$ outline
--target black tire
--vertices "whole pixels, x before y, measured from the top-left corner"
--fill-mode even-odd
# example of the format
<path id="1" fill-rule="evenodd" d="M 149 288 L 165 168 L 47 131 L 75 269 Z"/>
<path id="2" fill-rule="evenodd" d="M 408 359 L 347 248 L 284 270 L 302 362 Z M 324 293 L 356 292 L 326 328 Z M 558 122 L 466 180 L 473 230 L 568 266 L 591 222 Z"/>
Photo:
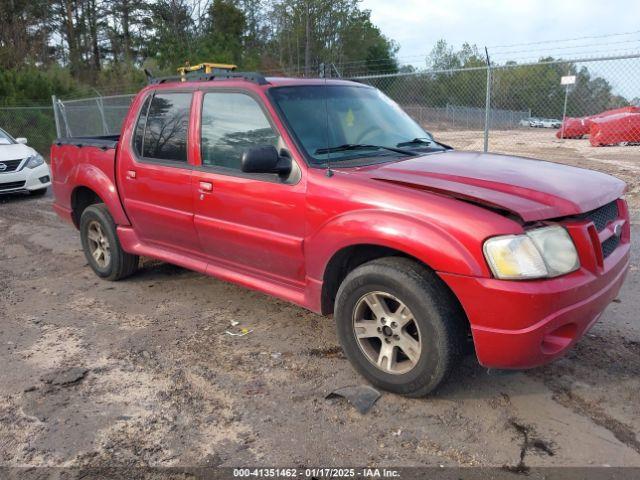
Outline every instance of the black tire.
<path id="1" fill-rule="evenodd" d="M 133 274 L 138 268 L 139 258 L 137 255 L 130 254 L 124 251 L 121 246 L 116 231 L 116 226 L 106 206 L 102 203 L 89 206 L 83 211 L 80 221 L 80 232 L 82 245 L 85 256 L 89 264 L 93 270 L 99 277 L 112 281 L 116 281 L 127 277 Z M 98 222 L 109 243 L 110 259 L 106 265 L 100 266 L 92 255 L 89 245 L 88 232 L 89 225 L 93 222 Z"/>
<path id="2" fill-rule="evenodd" d="M 400 257 L 387 257 L 368 262 L 358 267 L 348 274 L 338 290 L 335 308 L 335 315 L 339 340 L 347 357 L 358 372 L 376 387 L 406 396 L 421 397 L 431 393 L 446 380 L 462 355 L 465 347 L 467 327 L 466 318 L 453 294 L 434 273 L 415 261 Z M 369 360 L 360 347 L 356 338 L 353 323 L 357 303 L 368 293 L 378 291 L 387 292 L 403 302 L 411 311 L 418 327 L 422 341 L 421 351 L 414 366 L 407 373 L 388 373 L 380 369 Z"/>
<path id="3" fill-rule="evenodd" d="M 47 193 L 47 189 L 46 187 L 44 188 L 35 190 L 31 190 L 28 192 L 30 196 L 34 196 L 39 197 L 37 196 L 42 196 Z"/>

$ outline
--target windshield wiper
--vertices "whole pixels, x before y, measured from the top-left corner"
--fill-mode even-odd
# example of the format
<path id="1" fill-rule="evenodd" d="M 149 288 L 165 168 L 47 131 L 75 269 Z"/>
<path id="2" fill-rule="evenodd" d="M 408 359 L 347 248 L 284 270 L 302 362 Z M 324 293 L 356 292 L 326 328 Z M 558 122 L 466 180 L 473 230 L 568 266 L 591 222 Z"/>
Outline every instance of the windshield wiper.
<path id="1" fill-rule="evenodd" d="M 430 145 L 435 142 L 428 140 L 424 138 L 414 138 L 413 140 L 405 141 L 406 142 L 401 142 L 397 144 L 397 147 L 409 146 L 414 145 Z"/>
<path id="2" fill-rule="evenodd" d="M 382 149 L 406 155 L 415 156 L 415 153 L 405 150 L 399 148 L 389 147 L 379 145 L 367 144 L 345 144 L 326 148 L 320 148 L 315 151 L 315 154 L 321 154 L 330 153 L 353 150 L 377 150 Z"/>

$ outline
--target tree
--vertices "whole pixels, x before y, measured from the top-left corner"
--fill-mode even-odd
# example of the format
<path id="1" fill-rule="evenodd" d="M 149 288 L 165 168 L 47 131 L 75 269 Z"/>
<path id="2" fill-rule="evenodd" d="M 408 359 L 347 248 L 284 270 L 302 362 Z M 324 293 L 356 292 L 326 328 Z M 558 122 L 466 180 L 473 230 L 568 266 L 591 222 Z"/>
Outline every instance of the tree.
<path id="1" fill-rule="evenodd" d="M 195 61 L 215 59 L 220 62 L 241 63 L 243 58 L 246 28 L 247 24 L 244 12 L 230 0 L 214 0 L 208 11 L 208 15 L 205 21 L 205 32 L 199 43 L 198 56 Z"/>
<path id="2" fill-rule="evenodd" d="M 365 74 L 389 74 L 398 72 L 398 63 L 396 59 L 396 55 L 399 47 L 396 43 L 386 38 L 376 26 L 370 20 L 370 10 L 353 12 L 347 19 L 348 24 L 342 41 L 343 45 L 342 52 L 346 59 L 345 62 L 356 61 L 363 57 L 364 61 L 363 67 L 355 68 Z"/>
<path id="3" fill-rule="evenodd" d="M 441 38 L 435 45 L 426 59 L 427 70 L 425 74 L 398 83 L 390 84 L 387 88 L 387 92 L 395 98 L 408 97 L 408 102 L 424 103 L 436 107 L 444 107 L 448 105 L 461 105 L 471 107 L 483 107 L 485 102 L 486 80 L 486 64 L 475 45 L 464 43 L 460 50 L 456 50 Z"/>
<path id="4" fill-rule="evenodd" d="M 17 68 L 26 64 L 40 64 L 47 65 L 51 63 L 50 50 L 50 45 L 52 26 L 50 21 L 51 9 L 49 2 L 42 0 L 0 0 L 0 68 Z"/>
<path id="5" fill-rule="evenodd" d="M 276 70 L 291 74 L 318 75 L 320 64 L 334 64 L 338 72 L 347 77 L 360 74 L 387 74 L 399 71 L 396 43 L 384 36 L 371 19 L 371 12 L 360 7 L 359 0 L 0 0 L 0 69 L 31 72 L 31 67 L 54 69 L 61 67 L 82 83 L 99 89 L 104 93 L 134 90 L 145 80 L 140 68 L 145 64 L 160 74 L 175 74 L 175 68 L 187 62 L 194 64 L 206 61 L 235 63 L 242 69 Z M 542 58 L 538 63 L 495 65 L 492 71 L 491 102 L 493 108 L 529 111 L 538 116 L 555 117 L 561 116 L 565 90 L 560 84 L 560 77 L 569 74 L 577 75 L 576 84 L 569 90 L 568 115 L 583 115 L 628 104 L 626 99 L 614 93 L 607 79 L 593 75 L 586 67 L 552 58 Z M 441 107 L 455 105 L 484 108 L 487 72 L 484 57 L 475 45 L 466 43 L 457 49 L 440 39 L 426 58 L 427 71 L 414 76 L 386 77 L 377 85 L 393 97 L 405 103 L 413 102 Z M 39 79 L 33 83 L 48 92 L 58 92 L 53 73 L 51 88 L 45 88 Z M 17 90 L 4 103 L 25 97 Z M 32 92 L 31 86 L 20 83 L 25 92 Z M 412 69 L 404 65 L 402 72 Z"/>
<path id="6" fill-rule="evenodd" d="M 492 107 L 523 111 L 531 110 L 533 116 L 560 118 L 563 112 L 565 89 L 560 82 L 562 75 L 576 75 L 576 84 L 570 88 L 567 104 L 567 116 L 581 116 L 594 114 L 608 109 L 628 105 L 627 101 L 621 97 L 613 95 L 611 83 L 600 77 L 593 78 L 586 66 L 579 68 L 573 63 L 549 57 L 540 59 L 538 63 L 519 66 L 513 63 L 507 68 L 494 71 L 494 82 L 492 86 Z"/>
<path id="7" fill-rule="evenodd" d="M 186 0 L 160 0 L 151 7 L 151 15 L 148 27 L 153 33 L 147 43 L 147 54 L 155 59 L 161 68 L 174 70 L 177 66 L 182 65 L 189 60 L 190 55 L 193 51 L 194 23 L 190 6 Z"/>
<path id="8" fill-rule="evenodd" d="M 135 64 L 144 54 L 145 44 L 150 40 L 145 30 L 149 27 L 148 16 L 154 4 L 140 0 L 103 0 L 105 20 L 102 24 L 102 28 L 105 32 L 109 42 L 104 47 L 108 52 L 110 60 L 115 63 Z"/>
<path id="9" fill-rule="evenodd" d="M 388 73 L 397 71 L 397 63 L 395 59 L 397 47 L 394 43 L 383 36 L 379 29 L 372 24 L 369 10 L 360 10 L 358 0 L 275 0 L 270 15 L 273 34 L 270 45 L 273 54 L 285 68 L 310 75 L 316 74 L 319 63 L 332 63 L 337 65 L 339 69 L 347 70 L 347 74 L 356 70 L 368 73 Z"/>

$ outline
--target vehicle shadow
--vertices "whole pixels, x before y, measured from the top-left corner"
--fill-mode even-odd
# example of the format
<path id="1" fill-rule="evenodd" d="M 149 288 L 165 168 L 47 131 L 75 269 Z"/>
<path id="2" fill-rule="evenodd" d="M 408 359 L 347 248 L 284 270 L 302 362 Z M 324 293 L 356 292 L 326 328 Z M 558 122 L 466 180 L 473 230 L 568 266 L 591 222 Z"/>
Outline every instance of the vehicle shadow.
<path id="1" fill-rule="evenodd" d="M 139 268 L 135 274 L 127 279 L 127 282 L 138 283 L 144 283 L 153 280 L 160 280 L 164 278 L 171 277 L 193 275 L 197 276 L 202 275 L 197 272 L 169 263 L 146 257 L 142 257 L 140 261 Z M 203 275 L 202 276 L 206 278 L 210 278 Z"/>
<path id="2" fill-rule="evenodd" d="M 52 196 L 50 190 L 47 190 L 46 194 L 38 196 L 29 194 L 24 192 L 8 193 L 0 193 L 0 204 L 11 203 L 16 203 L 29 201 L 33 201 L 45 199 L 51 200 Z"/>
<path id="3" fill-rule="evenodd" d="M 564 356 L 545 365 L 530 369 L 516 370 L 495 370 L 482 367 L 478 362 L 473 352 L 464 357 L 447 382 L 429 398 L 436 398 L 450 400 L 463 400 L 475 398 L 492 397 L 501 392 L 507 392 L 512 396 L 518 396 L 548 392 L 556 394 L 567 394 L 574 382 L 584 385 L 591 385 L 591 389 L 599 389 L 604 392 L 610 387 L 617 388 L 627 379 L 636 379 L 640 377 L 640 342 L 622 337 L 612 332 L 603 332 L 603 334 L 590 334 L 579 340 Z"/>
<path id="4" fill-rule="evenodd" d="M 610 327 L 611 320 L 617 319 L 616 324 L 628 317 L 629 311 L 607 311 L 607 317 L 597 324 L 601 326 L 583 338 L 563 357 L 546 366 L 525 370 L 489 370 L 479 364 L 473 351 L 465 356 L 448 381 L 436 392 L 427 398 L 456 401 L 471 400 L 481 398 L 493 401 L 503 393 L 513 397 L 551 393 L 561 396 L 566 389 L 571 389 L 571 378 L 605 391 L 620 384 L 620 378 L 640 378 L 640 350 L 637 341 L 625 338 Z M 198 297 L 204 287 L 219 290 L 223 284 L 225 301 L 233 305 L 243 306 L 247 300 L 245 288 L 219 280 L 165 262 L 144 258 L 140 270 L 126 281 L 145 285 L 172 279 L 190 279 L 182 286 Z M 326 370 L 352 371 L 336 340 L 331 342 L 319 351 L 313 339 L 318 335 L 317 323 L 301 320 L 297 327 L 304 342 L 284 353 L 313 357 L 320 360 Z M 271 318 L 274 323 L 268 328 L 285 331 L 290 326 L 291 318 L 309 319 L 307 310 L 289 305 L 285 316 Z M 627 285 L 621 294 L 622 305 L 638 303 L 635 296 L 638 274 L 632 271 Z M 327 382 L 320 379 L 323 388 L 332 388 L 355 382 L 365 384 L 364 378 L 345 375 L 339 379 L 333 378 Z M 267 310 L 279 308 L 281 301 L 254 291 L 255 301 Z M 313 315 L 314 320 L 333 323 L 332 319 Z"/>
<path id="5" fill-rule="evenodd" d="M 548 393 L 556 377 L 568 374 L 574 369 L 574 365 L 588 363 L 594 371 L 600 372 L 599 378 L 600 382 L 614 381 L 616 374 L 630 375 L 640 373 L 640 367 L 628 358 L 617 358 L 613 353 L 609 359 L 602 358 L 602 338 L 585 337 L 567 353 L 565 358 L 557 360 L 550 365 L 524 370 L 505 370 L 487 369 L 479 364 L 473 350 L 465 354 L 447 382 L 428 398 L 457 401 L 482 398 L 493 399 L 503 391 L 511 396 L 523 396 L 541 393 Z M 143 258 L 138 272 L 126 281 L 141 284 L 155 284 L 164 280 L 193 278 L 211 282 L 211 289 L 217 289 L 224 285 L 227 300 L 232 304 L 242 305 L 246 300 L 244 288 L 177 266 L 157 260 Z M 312 340 L 317 333 L 317 326 L 302 320 L 299 326 L 302 337 L 310 339 L 308 345 L 299 345 L 290 353 L 296 355 L 308 355 L 327 363 L 327 368 L 350 370 L 349 365 L 337 342 L 320 350 L 314 349 L 316 343 Z M 292 306 L 287 316 L 305 318 L 309 312 L 299 307 Z M 261 297 L 257 301 L 265 304 L 282 302 L 265 294 L 252 292 Z M 273 321 L 277 322 L 281 321 L 283 325 L 271 325 L 271 328 L 287 330 L 290 319 L 276 317 Z M 196 283 L 188 282 L 188 289 L 203 289 L 202 281 Z M 333 318 L 317 317 L 320 321 L 333 322 Z M 606 339 L 607 342 L 616 343 L 617 339 Z M 358 381 L 364 384 L 365 380 L 359 377 Z"/>
<path id="6" fill-rule="evenodd" d="M 479 364 L 474 352 L 470 352 L 464 356 L 457 368 L 453 371 L 451 377 L 435 392 L 425 399 L 458 400 L 485 398 L 494 398 L 498 392 L 508 389 L 512 393 L 512 384 L 519 384 L 522 388 L 526 382 L 526 394 L 543 392 L 546 388 L 542 383 L 526 381 L 528 374 L 532 370 L 502 370 L 488 369 Z"/>

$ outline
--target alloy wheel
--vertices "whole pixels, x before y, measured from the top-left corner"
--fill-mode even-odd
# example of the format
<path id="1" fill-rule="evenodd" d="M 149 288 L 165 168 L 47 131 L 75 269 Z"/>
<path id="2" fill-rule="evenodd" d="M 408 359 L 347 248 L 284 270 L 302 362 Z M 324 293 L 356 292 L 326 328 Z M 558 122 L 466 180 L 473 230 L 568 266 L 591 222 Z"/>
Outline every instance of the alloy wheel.
<path id="1" fill-rule="evenodd" d="M 417 323 L 411 311 L 401 300 L 386 292 L 376 291 L 363 295 L 357 302 L 353 311 L 353 331 L 360 350 L 371 363 L 384 372 L 397 375 L 407 373 L 416 366 L 422 351 L 422 337 Z"/>
<path id="2" fill-rule="evenodd" d="M 103 232 L 103 230 L 99 222 L 95 221 L 91 221 L 88 226 L 87 231 L 87 236 L 90 252 L 97 265 L 101 268 L 105 268 L 109 265 L 111 258 L 110 246 L 108 238 Z"/>

